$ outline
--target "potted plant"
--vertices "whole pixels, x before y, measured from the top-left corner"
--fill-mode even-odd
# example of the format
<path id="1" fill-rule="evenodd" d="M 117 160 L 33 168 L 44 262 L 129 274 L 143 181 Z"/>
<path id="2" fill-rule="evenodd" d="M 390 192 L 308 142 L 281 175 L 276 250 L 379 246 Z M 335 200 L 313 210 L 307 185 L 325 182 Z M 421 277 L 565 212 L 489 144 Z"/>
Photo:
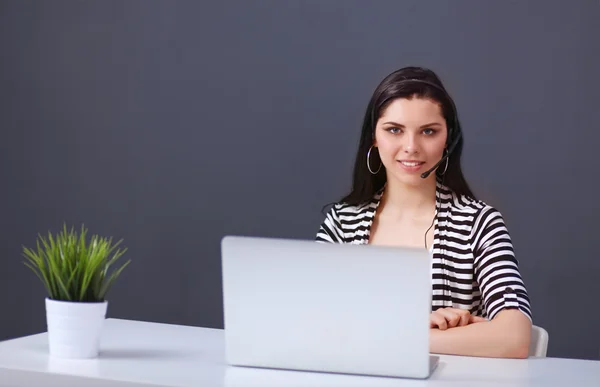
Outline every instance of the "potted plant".
<path id="1" fill-rule="evenodd" d="M 108 302 L 105 297 L 114 282 L 123 270 L 130 263 L 130 259 L 118 268 L 113 266 L 127 250 L 118 248 L 122 241 L 113 244 L 112 240 L 94 235 L 87 241 L 87 229 L 82 225 L 81 233 L 77 233 L 72 227 L 70 232 L 64 224 L 62 231 L 54 236 L 49 231 L 47 239 L 39 234 L 35 250 L 23 246 L 24 263 L 41 279 L 47 293 L 45 303 L 50 355 L 65 358 L 92 358 L 98 356 L 100 335 L 106 315 Z M 110 266 L 114 269 L 109 273 Z"/>

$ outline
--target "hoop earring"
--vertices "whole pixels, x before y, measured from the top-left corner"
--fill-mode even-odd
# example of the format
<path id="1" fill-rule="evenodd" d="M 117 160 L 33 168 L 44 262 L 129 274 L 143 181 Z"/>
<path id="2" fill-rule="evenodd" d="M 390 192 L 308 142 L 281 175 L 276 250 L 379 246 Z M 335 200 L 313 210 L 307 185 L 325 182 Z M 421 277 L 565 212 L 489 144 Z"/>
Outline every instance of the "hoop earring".
<path id="1" fill-rule="evenodd" d="M 380 163 L 380 165 L 377 171 L 373 171 L 370 166 L 370 158 L 371 150 L 372 150 L 374 146 L 372 145 L 369 149 L 367 155 L 367 161 L 366 159 L 368 169 L 370 172 L 370 173 L 374 175 L 378 173 L 381 169 L 382 163 Z"/>

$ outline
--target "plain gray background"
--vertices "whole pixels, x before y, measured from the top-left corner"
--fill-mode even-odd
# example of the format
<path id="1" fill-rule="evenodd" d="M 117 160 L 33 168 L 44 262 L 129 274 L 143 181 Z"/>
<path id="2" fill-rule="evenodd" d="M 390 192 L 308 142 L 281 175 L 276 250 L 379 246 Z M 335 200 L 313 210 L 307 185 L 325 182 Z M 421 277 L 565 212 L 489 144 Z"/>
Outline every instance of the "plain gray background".
<path id="1" fill-rule="evenodd" d="M 406 65 L 428 66 L 438 73 L 456 100 L 465 135 L 464 170 L 478 197 L 497 207 L 505 216 L 531 299 L 535 321 L 550 333 L 549 356 L 600 359 L 597 221 L 600 212 L 597 195 L 600 83 L 600 4 L 597 0 L 563 1 L 340 1 L 5 1 L 0 2 L 0 234 L 0 340 L 45 331 L 44 291 L 37 278 L 22 264 L 21 245 L 32 246 L 38 232 L 57 231 L 63 223 L 88 226 L 91 232 L 123 239 L 132 262 L 109 294 L 109 317 L 114 317 L 222 328 L 220 239 L 227 234 L 313 239 L 322 220 L 321 207 L 347 192 L 364 109 L 376 84 L 389 72 Z"/>

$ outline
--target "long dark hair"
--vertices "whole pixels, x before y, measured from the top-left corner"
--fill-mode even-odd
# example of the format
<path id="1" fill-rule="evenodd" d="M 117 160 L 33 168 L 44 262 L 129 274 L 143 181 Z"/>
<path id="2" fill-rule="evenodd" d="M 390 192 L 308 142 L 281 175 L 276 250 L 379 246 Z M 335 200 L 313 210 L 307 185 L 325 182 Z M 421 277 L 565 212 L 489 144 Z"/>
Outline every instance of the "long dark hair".
<path id="1" fill-rule="evenodd" d="M 372 174 L 367 168 L 367 154 L 373 142 L 376 124 L 383 110 L 394 100 L 398 98 L 411 98 L 415 97 L 435 101 L 440 105 L 448 130 L 447 145 L 456 140 L 456 144 L 451 153 L 448 163 L 448 167 L 443 177 L 444 184 L 458 195 L 464 195 L 476 199 L 463 176 L 460 161 L 463 145 L 463 136 L 454 103 L 437 75 L 429 69 L 418 67 L 406 67 L 393 72 L 385 77 L 375 90 L 367 107 L 364 117 L 359 145 L 354 166 L 352 189 L 350 193 L 340 200 L 351 205 L 360 205 L 369 202 L 378 191 L 384 187 L 387 178 L 384 165 L 377 174 Z M 370 156 L 370 165 L 376 169 L 381 163 L 378 153 L 374 147 Z M 436 178 L 441 181 L 440 170 L 445 168 L 445 161 L 436 172 Z"/>

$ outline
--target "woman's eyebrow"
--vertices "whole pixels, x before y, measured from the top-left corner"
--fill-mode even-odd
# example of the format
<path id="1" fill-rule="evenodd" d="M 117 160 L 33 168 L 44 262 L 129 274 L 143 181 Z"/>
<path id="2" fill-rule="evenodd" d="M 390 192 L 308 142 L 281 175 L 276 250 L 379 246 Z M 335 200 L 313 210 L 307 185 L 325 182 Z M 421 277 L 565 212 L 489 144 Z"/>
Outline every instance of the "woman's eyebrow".
<path id="1" fill-rule="evenodd" d="M 390 124 L 400 128 L 405 128 L 405 126 L 401 124 L 391 121 L 387 121 L 389 122 L 385 122 L 381 125 L 386 125 Z M 423 125 L 419 128 L 424 128 L 434 126 L 441 126 L 443 125 L 437 122 L 433 122 L 425 125 Z"/>

